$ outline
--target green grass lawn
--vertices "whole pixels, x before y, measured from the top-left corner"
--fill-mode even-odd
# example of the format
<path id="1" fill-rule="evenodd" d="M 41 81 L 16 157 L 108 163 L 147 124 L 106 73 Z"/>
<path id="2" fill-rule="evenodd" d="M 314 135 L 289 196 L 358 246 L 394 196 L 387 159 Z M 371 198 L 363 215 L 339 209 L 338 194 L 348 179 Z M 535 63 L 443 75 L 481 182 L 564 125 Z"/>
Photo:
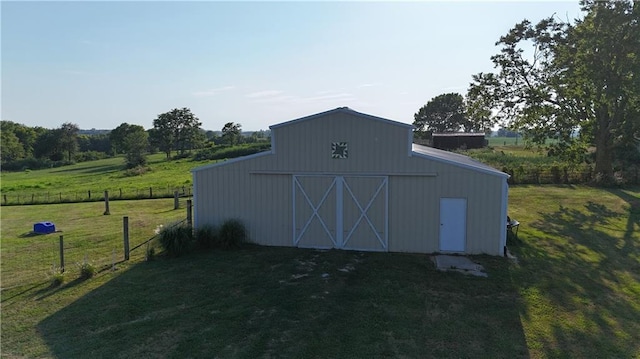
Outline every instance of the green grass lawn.
<path id="1" fill-rule="evenodd" d="M 148 156 L 148 166 L 151 170 L 141 175 L 134 176 L 125 171 L 124 158 L 118 157 L 79 163 L 73 165 L 40 170 L 15 172 L 1 172 L 1 194 L 7 196 L 7 203 L 30 203 L 33 197 L 36 202 L 59 202 L 60 195 L 66 201 L 87 200 L 89 190 L 92 192 L 92 198 L 101 197 L 104 191 L 108 189 L 111 198 L 118 197 L 121 189 L 124 197 L 148 196 L 150 186 L 156 194 L 163 193 L 171 194 L 177 188 L 191 188 L 191 175 L 190 170 L 198 166 L 216 162 L 211 160 L 197 161 L 188 158 L 177 160 L 166 160 L 164 154 L 156 154 Z"/>
<path id="2" fill-rule="evenodd" d="M 157 225 L 185 217 L 183 210 L 173 211 L 172 200 L 116 201 L 111 216 L 102 216 L 102 203 L 4 207 L 2 211 L 2 357 L 48 357 L 71 358 L 100 357 L 318 357 L 504 357 L 639 357 L 640 349 L 640 188 L 607 190 L 587 187 L 521 186 L 510 189 L 509 214 L 521 222 L 518 241 L 509 245 L 519 263 L 499 257 L 473 256 L 474 260 L 488 268 L 488 279 L 435 271 L 428 255 L 309 250 L 250 246 L 241 250 L 195 254 L 175 259 L 160 258 L 145 263 L 143 251 L 134 252 L 131 261 L 117 264 L 115 272 L 107 269 L 87 281 L 77 281 L 77 269 L 70 267 L 65 285 L 51 289 L 48 273 L 57 255 L 57 235 L 23 237 L 33 220 L 56 220 L 70 246 L 69 262 L 99 259 L 108 264 L 114 250 L 121 260 L 121 216 L 129 215 L 137 231 L 131 238 L 134 245 L 149 237 Z"/>

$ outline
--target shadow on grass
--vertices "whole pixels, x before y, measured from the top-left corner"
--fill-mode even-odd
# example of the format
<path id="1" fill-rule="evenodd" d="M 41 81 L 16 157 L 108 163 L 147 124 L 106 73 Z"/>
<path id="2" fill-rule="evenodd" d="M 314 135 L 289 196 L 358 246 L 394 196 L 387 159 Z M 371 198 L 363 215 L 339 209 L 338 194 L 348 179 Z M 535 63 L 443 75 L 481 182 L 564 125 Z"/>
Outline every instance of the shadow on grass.
<path id="1" fill-rule="evenodd" d="M 2 298 L 0 302 L 1 303 L 2 303 L 3 308 L 14 303 L 9 303 L 9 301 L 13 299 L 23 295 L 35 289 L 36 288 L 40 287 L 47 283 L 47 281 L 42 281 L 30 286 L 29 286 L 25 289 L 21 291 L 18 291 L 9 296 L 6 295 L 2 295 Z"/>
<path id="2" fill-rule="evenodd" d="M 618 189 L 610 189 L 607 191 L 617 196 L 626 202 L 628 207 L 628 219 L 625 228 L 625 233 L 623 238 L 624 242 L 622 250 L 623 253 L 639 253 L 637 239 L 634 241 L 633 237 L 634 233 L 637 234 L 636 226 L 640 227 L 640 198 L 631 195 L 625 191 Z"/>
<path id="3" fill-rule="evenodd" d="M 480 278 L 436 271 L 428 256 L 419 255 L 341 251 L 323 251 L 251 246 L 242 250 L 193 255 L 176 259 L 163 259 L 137 264 L 43 320 L 36 326 L 54 357 L 268 357 L 272 356 L 301 357 L 529 357 L 519 314 L 518 295 L 511 281 L 510 266 L 503 258 L 479 257 L 473 258 L 486 267 L 490 278 Z"/>
<path id="4" fill-rule="evenodd" d="M 638 337 L 630 333 L 640 333 L 640 313 L 637 302 L 640 297 L 640 264 L 637 259 L 640 254 L 640 240 L 634 226 L 640 225 L 637 207 L 631 204 L 628 213 L 621 213 L 589 200 L 582 208 L 560 207 L 554 211 L 539 213 L 541 219 L 530 225 L 543 234 L 517 243 L 517 250 L 523 269 L 518 278 L 523 291 L 538 290 L 543 300 L 551 300 L 551 309 L 557 318 L 552 321 L 551 338 L 542 339 L 544 355 L 548 357 L 560 356 L 589 357 L 597 356 L 616 357 L 630 357 L 639 352 Z M 638 199 L 623 192 L 613 190 L 615 194 L 631 203 Z M 525 308 L 523 317 L 529 319 L 533 315 Z M 620 224 L 628 217 L 626 228 L 622 231 Z"/>
<path id="5" fill-rule="evenodd" d="M 78 277 L 71 281 L 62 283 L 62 284 L 56 286 L 52 285 L 40 289 L 34 292 L 31 296 L 34 300 L 39 301 L 43 300 L 49 297 L 57 294 L 63 291 L 73 288 L 86 281 L 92 278 L 86 278 Z M 112 270 L 112 266 L 104 266 L 96 271 L 96 275 L 107 272 Z M 114 267 L 121 264 L 125 262 L 124 260 L 120 260 L 120 261 L 112 263 Z"/>
<path id="6" fill-rule="evenodd" d="M 51 285 L 40 289 L 34 292 L 32 296 L 36 301 L 40 301 L 50 296 L 56 295 L 58 293 L 69 289 L 75 287 L 85 281 L 87 279 L 81 278 L 77 278 L 71 281 L 63 283 L 57 286 Z"/>
<path id="7" fill-rule="evenodd" d="M 123 160 L 123 164 L 107 165 L 102 165 L 88 166 L 80 168 L 75 167 L 73 168 L 65 168 L 51 171 L 51 173 L 74 173 L 79 175 L 82 174 L 92 174 L 101 173 L 99 174 L 110 172 L 116 172 L 125 169 L 124 162 Z"/>

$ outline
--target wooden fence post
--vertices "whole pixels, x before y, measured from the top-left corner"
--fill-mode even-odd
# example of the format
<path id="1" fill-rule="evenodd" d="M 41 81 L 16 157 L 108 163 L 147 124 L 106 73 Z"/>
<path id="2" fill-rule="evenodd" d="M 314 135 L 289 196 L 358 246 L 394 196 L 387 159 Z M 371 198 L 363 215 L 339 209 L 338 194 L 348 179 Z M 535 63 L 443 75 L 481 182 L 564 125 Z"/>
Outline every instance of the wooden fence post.
<path id="1" fill-rule="evenodd" d="M 108 190 L 106 190 L 104 191 L 105 205 L 105 210 L 103 214 L 104 215 L 110 215 L 109 203 L 109 199 Z"/>
<path id="2" fill-rule="evenodd" d="M 4 196 L 3 194 L 4 200 L 4 201 L 5 206 L 8 202 L 6 193 Z"/>
<path id="3" fill-rule="evenodd" d="M 92 191 L 88 190 L 88 198 L 90 201 L 91 197 L 91 192 Z"/>
<path id="4" fill-rule="evenodd" d="M 128 216 L 124 216 L 123 219 L 123 229 L 124 249 L 124 256 L 125 260 L 129 260 L 129 235 Z"/>
<path id="5" fill-rule="evenodd" d="M 153 198 L 153 196 L 152 187 L 149 187 L 149 198 Z"/>
<path id="6" fill-rule="evenodd" d="M 192 200 L 187 200 L 187 222 L 189 227 L 192 227 Z"/>
<path id="7" fill-rule="evenodd" d="M 119 192 L 119 198 L 122 199 L 122 190 L 120 187 Z"/>
<path id="8" fill-rule="evenodd" d="M 179 197 L 178 192 L 176 189 L 174 192 L 174 210 L 180 209 L 179 208 Z"/>
<path id="9" fill-rule="evenodd" d="M 63 235 L 60 235 L 59 238 L 59 243 L 60 261 L 60 265 L 61 271 L 63 274 L 65 270 L 64 257 L 64 250 L 63 239 Z"/>

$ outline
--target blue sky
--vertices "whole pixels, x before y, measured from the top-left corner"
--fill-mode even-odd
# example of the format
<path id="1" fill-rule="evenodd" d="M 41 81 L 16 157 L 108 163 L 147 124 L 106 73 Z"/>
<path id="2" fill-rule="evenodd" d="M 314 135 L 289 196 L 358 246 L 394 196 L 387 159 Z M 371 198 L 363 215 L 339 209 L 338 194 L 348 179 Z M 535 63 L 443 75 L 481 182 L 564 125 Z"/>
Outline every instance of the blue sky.
<path id="1" fill-rule="evenodd" d="M 495 42 L 515 24 L 525 18 L 535 22 L 554 13 L 565 20 L 580 17 L 579 1 L 494 2 L 170 2 L 1 2 L 2 120 L 55 129 L 65 122 L 77 123 L 82 129 L 112 129 L 124 122 L 150 128 L 158 114 L 180 107 L 188 107 L 198 116 L 207 130 L 220 130 L 226 122 L 239 122 L 244 130 L 267 129 L 269 125 L 343 106 L 374 115 L 408 123 L 412 123 L 414 113 L 432 98 L 442 93 L 457 92 L 464 94 L 473 74 L 493 70 L 490 56 L 498 52 Z"/>

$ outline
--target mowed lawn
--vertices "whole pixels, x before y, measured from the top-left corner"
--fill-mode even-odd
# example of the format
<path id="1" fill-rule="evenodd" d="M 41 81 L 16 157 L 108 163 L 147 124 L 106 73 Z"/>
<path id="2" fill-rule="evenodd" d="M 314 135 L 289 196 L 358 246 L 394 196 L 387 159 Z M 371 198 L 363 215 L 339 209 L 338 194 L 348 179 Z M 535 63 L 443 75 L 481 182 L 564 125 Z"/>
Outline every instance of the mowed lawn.
<path id="1" fill-rule="evenodd" d="M 71 266 L 65 285 L 50 289 L 47 272 L 56 256 L 57 234 L 40 237 L 22 237 L 34 218 L 55 218 L 81 254 L 90 250 L 95 233 L 102 233 L 107 244 L 87 257 L 109 258 L 115 250 L 120 261 L 121 215 L 138 218 L 137 227 L 143 228 L 132 242 L 140 242 L 159 224 L 185 217 L 182 210 L 172 210 L 172 200 L 118 201 L 124 207 L 112 209 L 112 216 L 101 216 L 100 203 L 2 207 L 2 356 L 77 358 L 199 357 L 244 358 L 269 357 L 322 358 L 421 357 L 583 357 L 632 358 L 640 355 L 640 188 L 622 190 L 561 186 L 518 186 L 510 189 L 509 216 L 520 220 L 519 239 L 509 245 L 518 263 L 500 257 L 474 256 L 474 260 L 487 267 L 488 279 L 435 271 L 429 255 L 311 250 L 250 246 L 238 251 L 199 253 L 175 259 L 161 258 L 146 263 L 140 248 L 130 262 L 118 263 L 114 272 L 107 268 L 92 279 L 80 282 Z"/>

